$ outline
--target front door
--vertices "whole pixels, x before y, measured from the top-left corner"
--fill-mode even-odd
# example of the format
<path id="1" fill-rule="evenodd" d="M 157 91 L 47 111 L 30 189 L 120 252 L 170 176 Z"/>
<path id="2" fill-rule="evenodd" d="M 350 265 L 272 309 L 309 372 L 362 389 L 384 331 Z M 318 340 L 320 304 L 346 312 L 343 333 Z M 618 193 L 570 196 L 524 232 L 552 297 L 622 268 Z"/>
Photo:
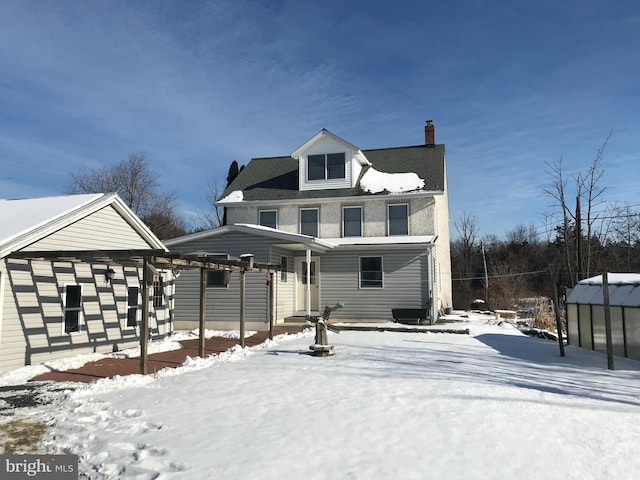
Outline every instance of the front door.
<path id="1" fill-rule="evenodd" d="M 309 284 L 310 290 L 310 310 L 313 312 L 319 312 L 319 291 L 320 283 L 319 279 L 320 269 L 320 262 L 318 257 L 312 257 L 310 264 L 310 272 L 309 279 L 307 279 L 307 266 L 305 257 L 296 257 L 295 265 L 296 279 L 296 310 L 305 314 L 306 310 L 307 284 Z"/>

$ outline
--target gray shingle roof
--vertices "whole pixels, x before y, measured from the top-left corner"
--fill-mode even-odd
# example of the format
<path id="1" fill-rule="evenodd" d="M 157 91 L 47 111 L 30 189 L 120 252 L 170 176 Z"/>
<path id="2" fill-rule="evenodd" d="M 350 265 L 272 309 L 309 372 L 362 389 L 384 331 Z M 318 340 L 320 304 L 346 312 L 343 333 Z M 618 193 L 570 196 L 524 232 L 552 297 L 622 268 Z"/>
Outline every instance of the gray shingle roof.
<path id="1" fill-rule="evenodd" d="M 245 201 L 264 200 L 268 201 L 358 196 L 370 196 L 359 188 L 348 188 L 324 190 L 298 191 L 298 161 L 290 156 L 285 157 L 255 158 L 251 160 L 232 183 L 227 187 L 222 195 L 224 197 L 237 190 L 243 191 Z M 369 150 L 362 151 L 375 169 L 381 172 L 392 173 L 414 172 L 425 181 L 424 191 L 444 191 L 444 155 L 445 149 L 443 144 L 432 146 L 423 145 Z"/>

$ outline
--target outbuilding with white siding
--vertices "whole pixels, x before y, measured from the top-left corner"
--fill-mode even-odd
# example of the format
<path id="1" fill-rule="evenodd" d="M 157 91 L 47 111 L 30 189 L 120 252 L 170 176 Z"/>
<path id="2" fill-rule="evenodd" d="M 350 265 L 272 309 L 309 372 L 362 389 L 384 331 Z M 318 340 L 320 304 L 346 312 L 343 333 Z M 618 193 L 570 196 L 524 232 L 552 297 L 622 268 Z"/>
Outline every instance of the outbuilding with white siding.
<path id="1" fill-rule="evenodd" d="M 166 247 L 115 193 L 75 195 L 0 201 L 0 372 L 27 365 L 43 363 L 53 359 L 80 353 L 111 351 L 139 343 L 139 323 L 141 316 L 141 270 L 132 259 L 167 252 Z M 172 278 L 170 272 L 156 272 L 150 310 L 150 332 L 153 337 L 161 337 L 171 332 Z"/>

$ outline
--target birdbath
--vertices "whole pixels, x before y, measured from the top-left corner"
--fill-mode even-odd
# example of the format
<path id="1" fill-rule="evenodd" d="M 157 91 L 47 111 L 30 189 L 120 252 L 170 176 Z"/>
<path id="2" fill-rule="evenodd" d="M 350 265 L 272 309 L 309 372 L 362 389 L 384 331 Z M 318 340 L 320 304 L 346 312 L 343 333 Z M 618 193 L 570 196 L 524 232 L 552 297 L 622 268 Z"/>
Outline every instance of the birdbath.
<path id="1" fill-rule="evenodd" d="M 328 344 L 327 334 L 327 330 L 330 330 L 336 333 L 341 333 L 338 329 L 327 323 L 332 312 L 344 306 L 344 303 L 339 303 L 332 307 L 326 306 L 321 317 L 312 317 L 308 316 L 307 320 L 316 324 L 315 340 L 315 344 L 310 346 L 309 348 L 313 353 L 314 356 L 326 357 L 334 354 L 334 346 Z"/>

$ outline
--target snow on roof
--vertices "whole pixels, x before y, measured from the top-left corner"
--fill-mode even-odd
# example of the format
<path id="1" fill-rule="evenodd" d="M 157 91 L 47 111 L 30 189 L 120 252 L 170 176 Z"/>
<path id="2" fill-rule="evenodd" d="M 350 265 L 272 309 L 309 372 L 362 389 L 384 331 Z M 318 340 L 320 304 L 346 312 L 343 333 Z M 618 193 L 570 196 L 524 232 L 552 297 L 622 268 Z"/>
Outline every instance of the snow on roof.
<path id="1" fill-rule="evenodd" d="M 105 195 L 101 194 L 89 194 L 31 198 L 11 200 L 0 200 L 0 246 L 6 244 L 8 241 L 66 214 Z"/>
<path id="2" fill-rule="evenodd" d="M 240 202 L 244 201 L 243 191 L 239 190 L 234 190 L 236 191 L 233 191 L 228 195 L 217 202 L 218 204 L 231 203 Z"/>
<path id="3" fill-rule="evenodd" d="M 636 307 L 640 307 L 640 274 L 630 273 L 609 273 L 608 277 L 610 305 L 615 306 Z M 580 281 L 572 290 L 566 303 L 577 304 L 604 305 L 602 285 L 602 276 L 600 275 Z"/>
<path id="4" fill-rule="evenodd" d="M 412 172 L 402 173 L 389 173 L 379 172 L 371 166 L 365 173 L 360 181 L 360 185 L 363 190 L 368 193 L 378 193 L 386 191 L 390 193 L 401 193 L 414 191 L 423 188 L 425 184 L 424 180 L 420 178 L 417 174 Z"/>

